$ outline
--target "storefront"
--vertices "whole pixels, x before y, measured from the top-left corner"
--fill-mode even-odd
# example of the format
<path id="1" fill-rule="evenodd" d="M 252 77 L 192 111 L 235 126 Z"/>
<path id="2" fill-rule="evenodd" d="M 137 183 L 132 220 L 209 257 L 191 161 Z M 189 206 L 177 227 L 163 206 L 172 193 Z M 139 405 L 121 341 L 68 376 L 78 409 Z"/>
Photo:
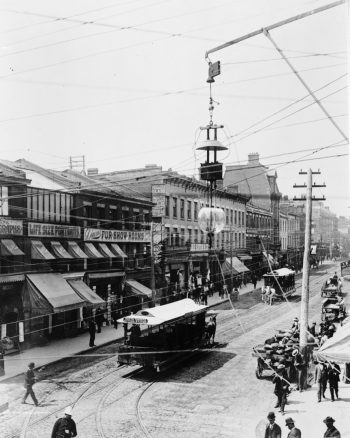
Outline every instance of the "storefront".
<path id="1" fill-rule="evenodd" d="M 60 338 L 74 335 L 80 330 L 81 324 L 81 310 L 85 305 L 85 301 L 78 295 L 61 274 L 57 273 L 38 273 L 36 274 L 27 274 L 24 291 L 24 307 L 26 315 L 25 321 L 24 332 L 25 340 L 33 344 L 42 343 L 51 338 Z"/>

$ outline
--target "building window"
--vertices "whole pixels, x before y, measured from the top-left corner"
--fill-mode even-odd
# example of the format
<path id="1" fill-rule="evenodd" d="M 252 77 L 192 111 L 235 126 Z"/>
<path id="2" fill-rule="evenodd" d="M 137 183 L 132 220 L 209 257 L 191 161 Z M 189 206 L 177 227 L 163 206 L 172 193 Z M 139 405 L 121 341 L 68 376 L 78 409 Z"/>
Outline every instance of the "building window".
<path id="1" fill-rule="evenodd" d="M 165 216 L 168 217 L 169 217 L 169 196 L 165 196 Z"/>
<path id="2" fill-rule="evenodd" d="M 194 243 L 198 243 L 198 229 L 195 229 L 194 232 Z"/>
<path id="3" fill-rule="evenodd" d="M 4 186 L 0 186 L 0 215 L 4 216 L 8 216 L 9 213 L 8 208 L 8 187 Z"/>
<path id="4" fill-rule="evenodd" d="M 229 209 L 226 209 L 226 225 L 229 225 Z"/>
<path id="5" fill-rule="evenodd" d="M 177 198 L 173 198 L 173 218 L 177 218 Z"/>
<path id="6" fill-rule="evenodd" d="M 243 211 L 242 213 L 242 217 L 241 217 L 242 219 L 242 223 L 241 224 L 243 228 L 245 224 L 245 215 Z"/>
<path id="7" fill-rule="evenodd" d="M 235 209 L 234 214 L 234 225 L 237 225 L 237 212 Z"/>
<path id="8" fill-rule="evenodd" d="M 192 201 L 187 201 L 187 219 L 190 220 L 192 219 Z"/>
<path id="9" fill-rule="evenodd" d="M 185 245 L 185 229 L 183 228 L 181 228 L 181 236 L 180 245 L 183 246 Z"/>
<path id="10" fill-rule="evenodd" d="M 194 202 L 194 220 L 198 220 L 198 202 Z"/>
<path id="11" fill-rule="evenodd" d="M 233 225 L 233 210 L 231 210 L 230 213 L 230 224 Z"/>
<path id="12" fill-rule="evenodd" d="M 180 201 L 180 219 L 184 219 L 185 202 L 182 198 Z"/>
<path id="13" fill-rule="evenodd" d="M 165 227 L 165 236 L 164 240 L 166 245 L 171 245 L 171 238 L 170 227 Z"/>
<path id="14" fill-rule="evenodd" d="M 188 229 L 188 242 L 191 243 L 192 241 L 192 229 Z"/>

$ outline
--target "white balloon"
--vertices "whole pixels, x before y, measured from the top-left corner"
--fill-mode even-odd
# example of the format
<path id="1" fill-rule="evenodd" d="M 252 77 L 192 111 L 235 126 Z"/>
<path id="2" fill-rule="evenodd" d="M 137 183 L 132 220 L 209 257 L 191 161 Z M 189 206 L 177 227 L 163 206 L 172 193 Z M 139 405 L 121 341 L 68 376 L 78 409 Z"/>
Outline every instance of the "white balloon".
<path id="1" fill-rule="evenodd" d="M 223 230 L 226 220 L 224 211 L 220 208 L 212 207 L 207 207 L 200 209 L 198 216 L 198 222 L 200 227 L 203 232 L 208 233 L 212 233 L 216 234 Z"/>

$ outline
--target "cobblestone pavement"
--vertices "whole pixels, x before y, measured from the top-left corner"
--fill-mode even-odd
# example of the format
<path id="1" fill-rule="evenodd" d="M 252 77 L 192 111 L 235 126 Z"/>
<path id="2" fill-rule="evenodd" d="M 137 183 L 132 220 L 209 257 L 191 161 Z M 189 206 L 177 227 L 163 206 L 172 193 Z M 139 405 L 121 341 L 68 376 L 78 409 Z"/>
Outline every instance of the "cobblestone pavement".
<path id="1" fill-rule="evenodd" d="M 54 380 L 38 383 L 37 392 L 44 405 L 34 410 L 30 405 L 20 405 L 19 401 L 11 403 L 11 410 L 1 416 L 0 436 L 6 437 L 37 438 L 49 436 L 55 417 L 61 414 L 63 407 L 75 400 L 84 392 L 86 385 L 93 386 L 79 401 L 74 408 L 74 416 L 78 423 L 79 435 L 87 438 L 119 436 L 125 438 L 148 436 L 154 438 L 255 437 L 274 402 L 272 385 L 268 378 L 257 380 L 255 376 L 256 359 L 251 356 L 252 347 L 273 334 L 275 330 L 289 327 L 294 316 L 299 315 L 300 301 L 299 291 L 289 302 L 278 303 L 270 307 L 262 304 L 258 293 L 242 296 L 233 309 L 219 311 L 216 340 L 218 345 L 213 350 L 201 353 L 177 369 L 162 375 L 151 386 L 149 378 L 145 373 L 122 378 L 126 371 L 115 368 L 115 358 L 110 358 L 93 364 L 57 372 Z M 311 293 L 310 316 L 319 321 L 321 299 L 319 291 L 325 275 L 323 271 L 313 273 L 310 284 Z M 14 383 L 14 391 L 20 392 L 24 390 Z M 35 428 L 29 424 L 40 420 Z M 116 346 L 109 346 L 103 351 L 109 351 Z"/>

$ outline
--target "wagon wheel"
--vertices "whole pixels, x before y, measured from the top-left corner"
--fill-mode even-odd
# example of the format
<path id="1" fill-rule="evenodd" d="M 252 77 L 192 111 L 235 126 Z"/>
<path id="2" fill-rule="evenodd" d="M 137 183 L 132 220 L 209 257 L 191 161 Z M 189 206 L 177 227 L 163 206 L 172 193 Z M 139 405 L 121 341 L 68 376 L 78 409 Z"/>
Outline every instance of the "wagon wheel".
<path id="1" fill-rule="evenodd" d="M 261 360 L 262 359 L 258 358 L 256 371 L 255 372 L 257 379 L 261 379 L 262 378 L 263 368 L 263 364 L 262 366 Z"/>

